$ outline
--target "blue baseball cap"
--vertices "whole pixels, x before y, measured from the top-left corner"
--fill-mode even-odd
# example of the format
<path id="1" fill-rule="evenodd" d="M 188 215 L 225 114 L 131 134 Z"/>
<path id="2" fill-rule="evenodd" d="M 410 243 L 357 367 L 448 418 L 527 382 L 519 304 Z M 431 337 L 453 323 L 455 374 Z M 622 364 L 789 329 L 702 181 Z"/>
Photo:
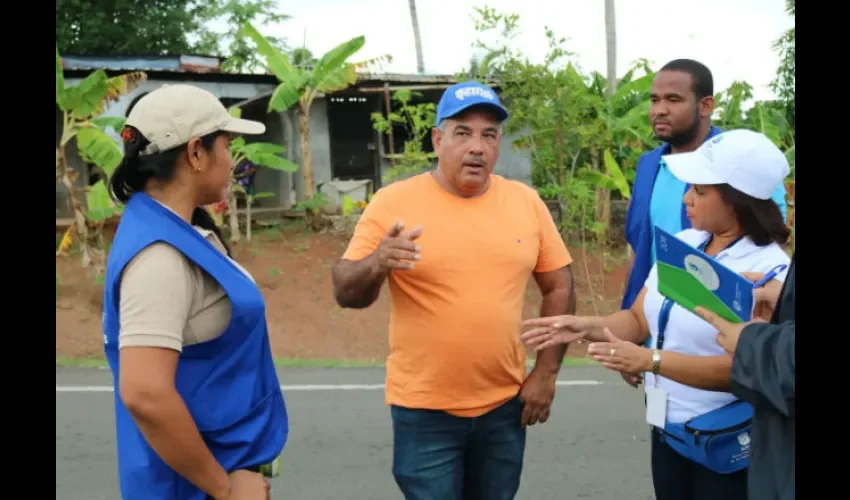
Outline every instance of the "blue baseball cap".
<path id="1" fill-rule="evenodd" d="M 502 122 L 508 118 L 509 113 L 502 105 L 498 96 L 491 88 L 477 81 L 467 81 L 451 85 L 445 90 L 437 107 L 436 124 L 439 125 L 444 119 L 452 117 L 473 106 L 480 105 L 485 105 L 493 109 L 497 115 L 499 121 Z"/>

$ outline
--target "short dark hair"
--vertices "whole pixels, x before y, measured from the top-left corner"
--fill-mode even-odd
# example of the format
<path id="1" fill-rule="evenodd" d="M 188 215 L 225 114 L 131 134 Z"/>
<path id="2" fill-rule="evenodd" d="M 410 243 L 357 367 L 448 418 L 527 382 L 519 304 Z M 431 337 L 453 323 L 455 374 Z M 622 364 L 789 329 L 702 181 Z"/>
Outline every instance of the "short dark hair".
<path id="1" fill-rule="evenodd" d="M 139 130 L 131 126 L 125 126 L 122 132 L 125 153 L 122 161 L 114 171 L 108 183 L 110 197 L 115 201 L 126 204 L 135 192 L 143 191 L 148 180 L 152 178 L 161 181 L 167 181 L 173 178 L 179 156 L 186 149 L 186 145 L 148 155 L 139 154 L 150 142 Z M 221 242 L 227 253 L 232 259 L 232 253 L 214 219 L 204 207 L 196 207 L 193 212 L 191 223 L 204 229 L 214 232 Z M 218 131 L 206 135 L 200 138 L 202 147 L 207 151 L 211 151 L 218 136 L 228 134 L 223 131 Z"/>
<path id="2" fill-rule="evenodd" d="M 785 222 L 782 214 L 777 204 L 771 199 L 764 200 L 755 198 L 736 189 L 727 184 L 713 186 L 719 191 L 721 198 L 733 208 L 739 225 L 744 235 L 748 236 L 757 246 L 765 246 L 773 242 L 781 245 L 788 242 L 791 232 Z"/>
<path id="3" fill-rule="evenodd" d="M 714 95 L 713 82 L 713 77 L 711 72 L 707 66 L 695 60 L 689 59 L 676 59 L 665 64 L 660 71 L 679 71 L 687 73 L 692 77 L 692 89 L 698 99 Z"/>

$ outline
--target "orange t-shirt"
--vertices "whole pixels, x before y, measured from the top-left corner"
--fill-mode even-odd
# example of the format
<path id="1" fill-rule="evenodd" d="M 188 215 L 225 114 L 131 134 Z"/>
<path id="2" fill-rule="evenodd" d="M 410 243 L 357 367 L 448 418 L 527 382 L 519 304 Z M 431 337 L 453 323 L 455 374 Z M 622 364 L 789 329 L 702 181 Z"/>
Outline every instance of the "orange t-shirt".
<path id="1" fill-rule="evenodd" d="M 532 272 L 547 272 L 569 265 L 571 258 L 548 210 L 536 191 L 521 183 L 492 174 L 490 188 L 479 197 L 468 199 L 457 197 L 442 189 L 429 172 L 380 188 L 364 211 L 343 259 L 360 260 L 374 252 L 392 225 L 398 221 L 404 221 L 406 232 L 421 224 L 424 230 L 416 242 L 421 246 L 420 259 L 412 270 L 393 270 L 388 279 L 391 301 L 389 332 L 390 353 L 386 370 L 386 403 L 405 407 L 442 410 L 458 416 L 477 416 L 493 409 L 516 395 L 526 375 L 525 350 L 519 339 L 525 291 Z"/>

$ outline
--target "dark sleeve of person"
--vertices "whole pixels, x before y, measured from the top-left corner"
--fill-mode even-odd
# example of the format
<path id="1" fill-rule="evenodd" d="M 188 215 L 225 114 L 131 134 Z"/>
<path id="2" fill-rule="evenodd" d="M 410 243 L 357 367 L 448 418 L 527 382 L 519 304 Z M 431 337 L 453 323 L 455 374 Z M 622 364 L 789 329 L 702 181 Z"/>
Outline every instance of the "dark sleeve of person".
<path id="1" fill-rule="evenodd" d="M 730 387 L 733 394 L 757 407 L 769 406 L 775 411 L 792 418 L 795 413 L 795 322 L 790 320 L 777 324 L 759 323 L 744 327 L 735 350 L 731 372 Z"/>

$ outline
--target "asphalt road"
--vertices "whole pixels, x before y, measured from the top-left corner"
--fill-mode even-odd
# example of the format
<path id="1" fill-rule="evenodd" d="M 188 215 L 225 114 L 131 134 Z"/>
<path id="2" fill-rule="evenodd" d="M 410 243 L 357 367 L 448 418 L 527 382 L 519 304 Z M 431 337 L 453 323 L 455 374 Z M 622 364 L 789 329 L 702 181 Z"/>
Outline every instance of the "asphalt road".
<path id="1" fill-rule="evenodd" d="M 391 475 L 392 442 L 389 412 L 383 401 L 383 371 L 379 369 L 288 368 L 279 370 L 289 410 L 291 433 L 284 455 L 281 476 L 272 480 L 272 498 L 319 500 L 373 500 L 401 498 Z M 618 376 L 599 367 L 564 367 L 559 380 L 585 385 L 559 385 L 550 422 L 530 428 L 522 483 L 517 499 L 540 500 L 556 499 L 633 500 L 653 500 L 649 463 L 648 430 L 643 418 L 643 392 L 626 386 Z M 56 498 L 60 500 L 114 500 L 119 498 L 116 473 L 112 393 L 102 389 L 111 385 L 111 376 L 106 369 L 56 369 Z M 330 390 L 327 385 L 347 385 Z"/>

